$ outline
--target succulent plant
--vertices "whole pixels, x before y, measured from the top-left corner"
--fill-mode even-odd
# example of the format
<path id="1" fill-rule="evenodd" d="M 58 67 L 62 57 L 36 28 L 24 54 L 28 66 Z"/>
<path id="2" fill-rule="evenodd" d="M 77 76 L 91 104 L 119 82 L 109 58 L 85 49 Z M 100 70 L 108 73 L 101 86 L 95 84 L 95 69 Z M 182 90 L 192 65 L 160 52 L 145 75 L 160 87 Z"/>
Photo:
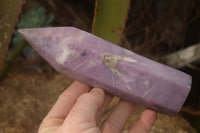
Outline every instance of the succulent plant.
<path id="1" fill-rule="evenodd" d="M 51 13 L 52 14 L 48 14 L 46 9 L 45 8 L 40 6 L 37 6 L 32 8 L 26 12 L 22 14 L 19 20 L 19 21 L 16 26 L 16 30 L 14 34 L 14 36 L 12 42 L 12 50 L 13 50 L 25 41 L 21 35 L 19 34 L 18 29 L 28 28 L 45 27 L 51 27 L 51 23 L 52 23 L 55 17 L 55 15 Z M 26 58 L 31 59 L 35 59 L 33 58 L 37 57 L 37 53 L 35 51 L 30 45 L 26 45 L 23 50 L 23 53 Z"/>

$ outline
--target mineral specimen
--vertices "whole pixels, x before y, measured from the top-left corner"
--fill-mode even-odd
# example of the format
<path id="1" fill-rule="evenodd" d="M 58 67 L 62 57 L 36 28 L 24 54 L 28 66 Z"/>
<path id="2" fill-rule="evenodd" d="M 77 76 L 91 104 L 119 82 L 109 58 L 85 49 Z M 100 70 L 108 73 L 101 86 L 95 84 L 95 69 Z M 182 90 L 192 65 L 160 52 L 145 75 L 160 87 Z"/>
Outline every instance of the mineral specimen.
<path id="1" fill-rule="evenodd" d="M 93 87 L 101 88 L 107 92 L 133 103 L 139 104 L 147 108 L 166 114 L 173 114 L 179 112 L 190 91 L 191 85 L 191 76 L 173 68 L 164 65 L 141 56 L 126 49 L 120 47 L 91 34 L 73 27 L 56 27 L 54 28 L 45 28 L 23 29 L 19 30 L 19 31 L 38 53 L 48 61 L 56 70 Z"/>

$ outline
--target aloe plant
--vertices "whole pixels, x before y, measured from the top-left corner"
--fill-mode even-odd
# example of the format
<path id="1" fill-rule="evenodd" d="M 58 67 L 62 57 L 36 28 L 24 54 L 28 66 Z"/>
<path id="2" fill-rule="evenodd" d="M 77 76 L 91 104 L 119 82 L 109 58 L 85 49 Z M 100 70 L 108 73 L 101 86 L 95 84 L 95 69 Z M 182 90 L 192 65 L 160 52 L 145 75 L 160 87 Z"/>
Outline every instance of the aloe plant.
<path id="1" fill-rule="evenodd" d="M 13 49 L 17 49 L 16 48 L 21 46 L 18 45 L 23 45 L 24 41 L 25 41 L 23 37 L 19 34 L 18 29 L 29 28 L 47 27 L 51 27 L 51 23 L 52 23 L 55 17 L 55 15 L 53 14 L 48 14 L 45 8 L 40 6 L 35 6 L 26 12 L 22 14 L 19 21 L 16 26 L 16 30 L 17 29 L 14 34 L 13 40 L 12 41 Z M 24 51 L 22 51 L 25 56 L 29 56 L 29 54 L 35 54 L 35 52 L 31 46 L 30 45 L 26 45 L 25 48 L 21 49 Z"/>
<path id="2" fill-rule="evenodd" d="M 96 0 L 95 13 L 93 24 L 92 33 L 111 42 L 116 44 L 120 44 L 121 37 L 125 27 L 125 23 L 127 19 L 129 7 L 130 7 L 130 0 Z"/>
<path id="3" fill-rule="evenodd" d="M 24 2 L 24 0 L 1 0 L 0 3 L 0 74 L 3 67 L 4 62 L 8 48 L 11 38 L 12 35 L 14 31 L 15 25 L 17 22 L 19 15 L 21 11 L 22 6 Z"/>
<path id="4" fill-rule="evenodd" d="M 45 27 L 50 27 L 52 22 L 53 21 L 55 17 L 54 14 L 48 14 L 45 8 L 43 7 L 37 6 L 32 8 L 26 12 L 22 14 L 20 18 L 18 23 L 16 25 L 16 29 L 12 42 L 11 54 L 8 56 L 3 67 L 2 73 L 1 71 L 0 74 L 0 80 L 5 76 L 9 69 L 11 65 L 13 60 L 21 53 L 24 52 L 22 53 L 26 56 L 34 56 L 36 53 L 30 45 L 27 45 L 27 43 L 21 35 L 19 34 L 18 29 L 28 28 Z"/>

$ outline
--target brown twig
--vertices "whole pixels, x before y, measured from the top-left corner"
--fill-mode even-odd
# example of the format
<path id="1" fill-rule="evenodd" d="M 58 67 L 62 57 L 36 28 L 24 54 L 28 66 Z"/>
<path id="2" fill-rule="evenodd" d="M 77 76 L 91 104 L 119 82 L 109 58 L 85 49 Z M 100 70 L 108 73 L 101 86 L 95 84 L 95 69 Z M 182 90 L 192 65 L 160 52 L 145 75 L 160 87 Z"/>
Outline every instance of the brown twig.
<path id="1" fill-rule="evenodd" d="M 195 116 L 199 116 L 200 115 L 200 111 L 195 111 L 189 108 L 185 107 L 184 106 L 181 110 L 181 112 Z"/>

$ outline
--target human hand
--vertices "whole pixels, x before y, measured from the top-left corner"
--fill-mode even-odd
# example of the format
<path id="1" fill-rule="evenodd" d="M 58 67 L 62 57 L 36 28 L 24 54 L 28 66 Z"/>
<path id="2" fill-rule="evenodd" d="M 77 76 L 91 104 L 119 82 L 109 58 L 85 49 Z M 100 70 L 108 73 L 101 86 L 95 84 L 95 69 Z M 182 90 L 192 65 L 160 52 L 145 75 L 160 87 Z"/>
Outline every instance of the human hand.
<path id="1" fill-rule="evenodd" d="M 134 105 L 123 100 L 121 100 L 115 108 L 107 119 L 106 119 L 101 127 L 98 127 L 98 124 L 106 109 L 114 96 L 107 94 L 102 90 L 97 88 L 92 89 L 88 86 L 82 83 L 75 81 L 71 86 L 62 93 L 53 107 L 48 114 L 41 123 L 38 133 L 120 133 L 123 129 L 127 120 L 131 114 L 134 108 Z M 153 111 L 149 110 L 145 110 L 140 117 L 133 127 L 130 129 L 129 133 L 149 133 L 153 125 L 157 118 L 157 113 Z"/>

